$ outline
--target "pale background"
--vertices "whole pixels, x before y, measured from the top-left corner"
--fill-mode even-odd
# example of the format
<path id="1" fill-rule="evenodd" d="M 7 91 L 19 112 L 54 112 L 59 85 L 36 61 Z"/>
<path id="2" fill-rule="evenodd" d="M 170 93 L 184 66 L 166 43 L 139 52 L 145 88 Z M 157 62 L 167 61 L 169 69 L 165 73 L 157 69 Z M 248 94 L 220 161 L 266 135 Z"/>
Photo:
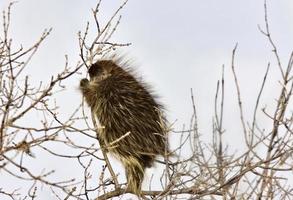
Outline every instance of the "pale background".
<path id="1" fill-rule="evenodd" d="M 179 130 L 183 124 L 188 125 L 192 114 L 190 88 L 193 88 L 198 112 L 200 131 L 206 141 L 211 140 L 212 133 L 211 128 L 214 109 L 214 98 L 217 80 L 221 78 L 222 65 L 225 65 L 225 103 L 224 124 L 225 130 L 224 141 L 231 148 L 231 152 L 241 149 L 243 142 L 235 86 L 232 78 L 231 65 L 232 50 L 237 42 L 238 48 L 236 55 L 236 69 L 239 79 L 243 99 L 244 113 L 246 120 L 251 120 L 255 102 L 263 77 L 268 62 L 271 62 L 271 68 L 261 102 L 261 107 L 267 106 L 268 110 L 274 106 L 280 75 L 277 69 L 276 62 L 267 39 L 258 31 L 257 24 L 264 28 L 264 12 L 262 0 L 207 0 L 203 1 L 195 0 L 183 0 L 179 1 L 171 0 L 130 0 L 122 12 L 122 21 L 112 41 L 125 43 L 129 42 L 133 44 L 121 50 L 130 58 L 134 60 L 138 72 L 143 75 L 145 80 L 150 83 L 161 97 L 161 101 L 166 105 L 168 118 L 171 122 L 176 121 L 174 128 Z M 51 75 L 55 74 L 62 70 L 65 62 L 64 55 L 69 55 L 69 64 L 75 65 L 79 58 L 77 32 L 84 29 L 87 21 L 93 22 L 90 9 L 95 6 L 96 0 L 21 0 L 13 6 L 12 13 L 11 35 L 16 46 L 22 44 L 26 47 L 38 39 L 44 29 L 52 27 L 53 31 L 33 59 L 26 73 L 30 75 L 31 81 L 37 85 L 39 81 L 49 80 Z M 283 65 L 288 62 L 289 55 L 293 48 L 293 0 L 268 0 L 268 7 L 269 20 L 272 36 L 279 49 Z M 68 87 L 59 103 L 63 115 L 71 113 L 81 101 L 81 97 L 77 89 L 81 75 L 77 75 L 70 78 Z M 114 1 L 104 0 L 101 7 L 100 18 L 102 22 L 109 18 L 122 1 Z M 263 119 L 263 114 L 259 112 L 260 126 L 265 129 L 271 129 L 270 121 Z M 52 160 L 44 158 L 44 162 L 48 167 L 57 168 L 60 163 L 56 163 Z M 0 7 L 1 11 L 7 8 L 9 0 L 0 0 Z M 1 178 L 0 186 L 6 184 L 17 185 L 17 183 Z M 74 169 L 68 170 L 71 165 L 69 163 L 68 168 L 61 173 L 74 173 Z M 46 194 L 43 199 L 52 199 Z"/>

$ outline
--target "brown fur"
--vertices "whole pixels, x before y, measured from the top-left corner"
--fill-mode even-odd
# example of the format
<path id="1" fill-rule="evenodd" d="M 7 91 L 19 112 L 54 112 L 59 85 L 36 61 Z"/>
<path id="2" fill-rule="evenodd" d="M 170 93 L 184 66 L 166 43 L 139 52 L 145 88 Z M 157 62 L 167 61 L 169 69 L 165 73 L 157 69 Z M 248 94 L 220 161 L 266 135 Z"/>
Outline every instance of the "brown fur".
<path id="1" fill-rule="evenodd" d="M 119 63 L 112 60 L 100 60 L 89 68 L 90 81 L 87 79 L 82 79 L 80 83 L 80 89 L 87 103 L 95 114 L 101 124 L 104 128 L 100 131 L 99 136 L 102 141 L 106 146 L 116 141 L 128 132 L 131 134 L 118 141 L 113 147 L 107 150 L 117 156 L 121 161 L 125 168 L 128 184 L 128 188 L 137 194 L 140 194 L 142 180 L 143 182 L 145 168 L 152 166 L 156 155 L 164 155 L 166 149 L 165 130 L 165 119 L 162 114 L 163 108 L 155 99 L 154 95 L 152 95 L 147 86 L 132 75 L 132 71 L 129 68 L 121 67 Z"/>

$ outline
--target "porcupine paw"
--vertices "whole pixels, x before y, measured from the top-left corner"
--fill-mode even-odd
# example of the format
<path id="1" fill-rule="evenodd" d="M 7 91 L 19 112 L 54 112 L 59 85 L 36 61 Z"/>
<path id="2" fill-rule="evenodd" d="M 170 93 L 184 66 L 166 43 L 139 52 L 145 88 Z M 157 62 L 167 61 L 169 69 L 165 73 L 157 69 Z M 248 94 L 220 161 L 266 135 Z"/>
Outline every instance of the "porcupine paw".
<path id="1" fill-rule="evenodd" d="M 80 87 L 84 87 L 88 85 L 89 84 L 89 80 L 86 78 L 85 78 L 81 80 L 80 83 Z"/>

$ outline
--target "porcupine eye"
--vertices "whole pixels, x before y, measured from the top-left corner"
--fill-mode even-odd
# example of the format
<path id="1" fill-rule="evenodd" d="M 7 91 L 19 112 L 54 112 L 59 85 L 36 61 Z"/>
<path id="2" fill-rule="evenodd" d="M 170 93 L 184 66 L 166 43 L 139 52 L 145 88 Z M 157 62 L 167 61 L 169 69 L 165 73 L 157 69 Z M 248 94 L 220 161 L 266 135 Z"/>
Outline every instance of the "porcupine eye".
<path id="1" fill-rule="evenodd" d="M 102 72 L 102 70 L 101 66 L 100 66 L 97 64 L 93 64 L 88 71 L 89 75 L 91 79 L 96 76 L 100 75 Z"/>

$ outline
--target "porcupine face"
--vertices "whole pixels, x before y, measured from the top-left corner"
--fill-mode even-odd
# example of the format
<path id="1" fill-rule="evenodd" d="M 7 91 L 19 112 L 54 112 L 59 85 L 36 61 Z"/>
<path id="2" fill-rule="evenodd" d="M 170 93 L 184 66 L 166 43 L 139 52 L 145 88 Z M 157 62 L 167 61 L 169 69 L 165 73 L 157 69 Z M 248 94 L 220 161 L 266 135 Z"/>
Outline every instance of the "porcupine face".
<path id="1" fill-rule="evenodd" d="M 114 69 L 117 69 L 118 67 L 113 61 L 109 60 L 101 60 L 92 65 L 88 71 L 91 80 L 93 80 L 94 79 L 98 81 L 101 81 L 109 77 Z"/>
<path id="2" fill-rule="evenodd" d="M 96 63 L 92 65 L 88 71 L 90 78 L 91 79 L 92 79 L 102 73 L 102 67 Z"/>

